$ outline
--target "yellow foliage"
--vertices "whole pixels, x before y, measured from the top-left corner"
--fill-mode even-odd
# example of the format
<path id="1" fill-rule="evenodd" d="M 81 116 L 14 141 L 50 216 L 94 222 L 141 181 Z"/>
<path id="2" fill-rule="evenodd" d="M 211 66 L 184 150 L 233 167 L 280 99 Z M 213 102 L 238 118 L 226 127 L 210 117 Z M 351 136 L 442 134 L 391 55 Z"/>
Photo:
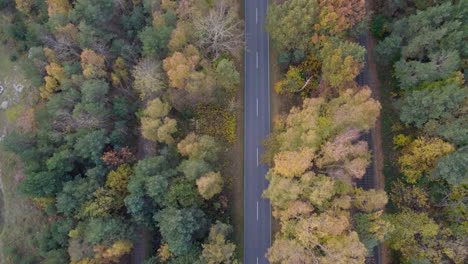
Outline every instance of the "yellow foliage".
<path id="1" fill-rule="evenodd" d="M 44 54 L 47 59 L 50 63 L 58 63 L 58 61 L 57 57 L 55 53 L 55 51 L 53 51 L 53 50 L 46 47 L 47 48 L 43 48 Z"/>
<path id="2" fill-rule="evenodd" d="M 109 188 L 113 191 L 117 193 L 117 194 L 124 195 L 127 193 L 127 187 L 129 179 L 132 174 L 132 170 L 130 166 L 127 164 L 125 164 L 120 166 L 115 170 L 111 171 L 107 176 L 107 178 L 105 186 Z"/>
<path id="3" fill-rule="evenodd" d="M 59 82 L 63 81 L 65 78 L 66 77 L 65 72 L 63 67 L 62 67 L 58 64 L 54 62 L 51 63 L 45 67 L 47 74 L 51 76 L 57 80 Z"/>
<path id="4" fill-rule="evenodd" d="M 420 137 L 411 143 L 402 151 L 403 155 L 398 160 L 402 172 L 407 178 L 407 182 L 412 183 L 416 183 L 419 178 L 424 174 L 430 173 L 435 166 L 439 158 L 456 150 L 455 149 L 454 145 L 437 138 Z"/>
<path id="5" fill-rule="evenodd" d="M 48 5 L 48 15 L 51 16 L 55 15 L 60 14 L 66 15 L 69 9 L 70 10 L 71 9 L 71 5 L 68 0 L 46 0 L 46 1 Z"/>
<path id="6" fill-rule="evenodd" d="M 160 258 L 162 262 L 164 262 L 168 260 L 172 257 L 173 257 L 173 253 L 171 252 L 167 243 L 162 243 L 159 249 L 157 250 L 159 258 Z"/>
<path id="7" fill-rule="evenodd" d="M 129 72 L 125 65 L 125 61 L 122 57 L 118 57 L 114 63 L 112 67 L 113 71 L 113 73 L 111 73 L 111 78 L 113 85 L 119 85 L 123 83 L 121 82 L 127 82 L 129 79 Z"/>
<path id="8" fill-rule="evenodd" d="M 43 99 L 47 99 L 51 97 L 53 93 L 56 89 L 58 87 L 58 83 L 56 79 L 50 76 L 46 76 L 44 77 L 45 83 L 45 85 L 40 87 L 39 90 L 40 90 L 40 94 Z"/>
<path id="9" fill-rule="evenodd" d="M 236 118 L 234 114 L 220 108 L 218 108 L 212 105 L 207 105 L 196 108 L 197 124 L 197 129 L 199 134 L 204 134 L 212 136 L 223 139 L 232 144 L 236 139 Z"/>
<path id="10" fill-rule="evenodd" d="M 81 55 L 81 62 L 83 73 L 83 75 L 87 78 L 97 78 L 104 77 L 106 76 L 105 65 L 104 57 L 100 55 L 89 49 L 84 49 Z"/>
<path id="11" fill-rule="evenodd" d="M 31 198 L 35 205 L 40 207 L 44 209 L 50 205 L 55 203 L 55 197 L 38 197 L 34 198 Z"/>
<path id="12" fill-rule="evenodd" d="M 23 13 L 27 15 L 30 15 L 31 10 L 34 5 L 35 1 L 36 0 L 15 0 L 16 4 L 16 9 Z"/>

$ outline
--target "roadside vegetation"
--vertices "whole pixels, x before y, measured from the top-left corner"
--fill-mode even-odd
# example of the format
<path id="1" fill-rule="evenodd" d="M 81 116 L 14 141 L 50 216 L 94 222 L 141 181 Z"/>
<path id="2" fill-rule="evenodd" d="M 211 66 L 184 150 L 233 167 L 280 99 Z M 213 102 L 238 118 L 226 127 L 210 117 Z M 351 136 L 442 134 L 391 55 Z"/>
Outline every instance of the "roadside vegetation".
<path id="1" fill-rule="evenodd" d="M 263 195 L 271 200 L 273 207 L 273 215 L 280 223 L 280 229 L 267 255 L 268 259 L 273 263 L 364 263 L 367 255 L 392 229 L 390 222 L 383 215 L 383 210 L 389 198 L 383 190 L 364 190 L 356 186 L 357 180 L 363 177 L 372 157 L 366 141 L 361 140 L 361 136 L 374 126 L 381 108 L 380 103 L 372 98 L 369 86 L 360 87 L 355 80 L 364 65 L 365 48 L 359 45 L 356 40 L 366 27 L 368 20 L 364 0 L 342 1 L 336 0 L 312 1 L 288 0 L 274 2 L 269 6 L 266 28 L 270 34 L 273 46 L 278 53 L 278 62 L 285 76 L 273 86 L 276 93 L 298 104 L 287 112 L 275 117 L 272 134 L 266 142 L 267 152 L 263 159 L 272 166 L 267 175 L 271 183 Z"/>
<path id="2" fill-rule="evenodd" d="M 468 90 L 466 86 L 464 70 L 466 66 L 467 52 L 464 42 L 468 33 L 463 25 L 467 18 L 467 1 L 453 1 L 435 0 L 433 1 L 416 1 L 380 2 L 371 25 L 372 34 L 380 40 L 376 50 L 379 61 L 380 78 L 383 82 L 384 115 L 383 117 L 386 154 L 386 168 L 385 173 L 390 200 L 387 212 L 395 231 L 390 234 L 387 244 L 393 251 L 393 261 L 407 263 L 465 263 L 467 256 L 466 250 L 467 223 L 466 206 L 468 171 L 468 154 L 466 145 L 468 141 L 467 112 Z"/>
<path id="3" fill-rule="evenodd" d="M 141 1 L 85 0 L 5 0 L 0 2 L 2 17 L 2 41 L 12 49 L 9 60 L 18 61 L 31 87 L 30 96 L 36 96 L 37 101 L 28 108 L 24 106 L 5 109 L 13 117 L 27 115 L 29 128 L 19 126 L 8 130 L 2 141 L 3 150 L 12 154 L 2 155 L 2 162 L 19 157 L 24 176 L 9 187 L 26 197 L 46 219 L 38 233 L 30 232 L 31 246 L 12 234 L 8 244 L 3 243 L 4 263 L 126 263 L 138 238 L 137 231 L 143 227 L 151 233 L 150 254 L 143 263 L 236 263 L 240 255 L 232 239 L 231 217 L 228 213 L 230 204 L 225 192 L 226 186 L 234 180 L 221 173 L 229 161 L 223 153 L 230 150 L 236 139 L 236 122 L 240 76 L 238 71 L 243 45 L 243 23 L 239 16 L 238 3 L 234 1 L 188 0 L 145 0 Z M 154 150 L 139 159 L 136 154 L 140 152 L 142 138 L 154 143 Z M 24 216 L 34 219 L 33 212 Z"/>

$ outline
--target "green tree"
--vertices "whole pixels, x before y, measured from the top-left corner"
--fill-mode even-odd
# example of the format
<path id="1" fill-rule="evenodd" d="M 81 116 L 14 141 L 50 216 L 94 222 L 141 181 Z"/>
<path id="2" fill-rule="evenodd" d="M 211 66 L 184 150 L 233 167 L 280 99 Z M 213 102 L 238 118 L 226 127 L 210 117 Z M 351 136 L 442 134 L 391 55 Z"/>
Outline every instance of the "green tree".
<path id="1" fill-rule="evenodd" d="M 202 254 L 200 259 L 205 263 L 209 264 L 228 263 L 232 263 L 234 259 L 234 255 L 236 246 L 235 244 L 227 240 L 227 236 L 232 232 L 232 227 L 226 224 L 217 221 L 210 229 L 209 235 L 207 243 L 202 245 L 203 249 Z"/>
<path id="2" fill-rule="evenodd" d="M 450 184 L 455 186 L 464 185 L 468 184 L 468 179 L 467 175 L 468 169 L 468 146 L 464 146 L 456 151 L 444 156 L 439 159 L 435 168 L 431 173 L 432 178 L 437 179 L 444 179 Z"/>
<path id="3" fill-rule="evenodd" d="M 192 208 L 179 209 L 173 208 L 166 208 L 162 210 L 154 217 L 160 230 L 163 240 L 169 245 L 169 249 L 177 256 L 183 255 L 189 253 L 194 246 L 194 241 L 197 237 L 199 232 L 204 230 L 206 226 L 205 214 L 201 210 Z"/>
<path id="4" fill-rule="evenodd" d="M 240 75 L 238 71 L 236 69 L 234 62 L 228 59 L 223 59 L 218 62 L 216 67 L 215 69 L 216 75 L 216 79 L 217 83 L 227 90 L 232 90 L 236 88 L 239 84 L 240 82 Z"/>
<path id="5" fill-rule="evenodd" d="M 202 197 L 200 196 L 194 183 L 184 178 L 178 178 L 171 183 L 170 186 L 164 196 L 164 200 L 163 204 L 168 207 L 175 208 L 181 208 L 198 207 L 202 205 L 203 203 Z"/>
<path id="6" fill-rule="evenodd" d="M 153 57 L 161 59 L 166 57 L 167 53 L 167 47 L 170 36 L 173 30 L 173 27 L 163 25 L 157 28 L 149 26 L 145 28 L 138 34 L 139 38 L 143 45 L 142 50 L 142 55 L 145 56 Z"/>
<path id="7" fill-rule="evenodd" d="M 318 1 L 313 0 L 309 1 L 297 0 L 291 0 L 278 4 L 272 3 L 274 4 L 269 5 L 267 19 L 265 27 L 271 37 L 274 46 L 278 48 L 281 51 L 287 51 L 299 49 L 302 50 L 306 50 L 310 45 L 311 39 L 314 33 L 314 25 L 318 23 L 320 10 Z"/>

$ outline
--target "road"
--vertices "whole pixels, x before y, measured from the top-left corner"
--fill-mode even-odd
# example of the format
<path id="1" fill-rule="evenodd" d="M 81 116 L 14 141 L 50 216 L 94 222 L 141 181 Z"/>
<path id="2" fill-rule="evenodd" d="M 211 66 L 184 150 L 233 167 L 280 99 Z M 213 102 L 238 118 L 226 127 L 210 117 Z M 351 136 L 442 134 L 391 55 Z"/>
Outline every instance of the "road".
<path id="1" fill-rule="evenodd" d="M 270 100 L 269 77 L 269 41 L 267 33 L 262 28 L 266 17 L 268 0 L 245 0 L 245 30 L 246 40 L 245 63 L 244 110 L 244 233 L 244 264 L 266 264 L 270 262 L 264 257 L 271 244 L 271 208 L 269 200 L 260 197 L 269 184 L 265 178 L 268 168 L 266 164 L 259 163 L 263 149 L 260 143 L 270 134 Z"/>

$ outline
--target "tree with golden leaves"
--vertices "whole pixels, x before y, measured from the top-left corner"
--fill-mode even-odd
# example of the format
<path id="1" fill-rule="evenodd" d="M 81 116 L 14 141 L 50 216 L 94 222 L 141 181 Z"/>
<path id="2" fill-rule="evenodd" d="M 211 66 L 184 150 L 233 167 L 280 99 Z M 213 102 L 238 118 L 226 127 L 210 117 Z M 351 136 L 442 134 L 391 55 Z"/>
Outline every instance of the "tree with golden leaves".
<path id="1" fill-rule="evenodd" d="M 407 182 L 412 183 L 416 183 L 423 175 L 427 175 L 434 169 L 439 158 L 456 150 L 453 144 L 446 142 L 439 138 L 423 137 L 419 137 L 402 150 L 402 154 L 398 159 L 398 163 L 402 172 L 407 178 Z"/>
<path id="2" fill-rule="evenodd" d="M 81 54 L 81 63 L 83 74 L 86 78 L 101 78 L 106 76 L 106 68 L 105 64 L 104 57 L 89 49 L 84 49 L 82 53 Z"/>
<path id="3" fill-rule="evenodd" d="M 207 200 L 211 199 L 213 197 L 221 192 L 223 187 L 224 181 L 220 173 L 218 172 L 210 172 L 203 175 L 198 179 L 196 180 L 196 184 L 199 192 L 201 196 Z"/>
<path id="4" fill-rule="evenodd" d="M 46 0 L 46 1 L 48 5 L 48 13 L 49 17 L 55 15 L 61 14 L 62 15 L 66 15 L 67 13 L 71 8 L 72 7 L 69 1 L 67 0 Z"/>
<path id="5" fill-rule="evenodd" d="M 162 102 L 158 97 L 148 103 L 148 105 L 142 114 L 144 114 L 141 120 L 142 124 L 142 131 L 143 137 L 153 141 L 162 142 L 168 144 L 174 143 L 174 139 L 171 135 L 177 131 L 177 121 L 167 116 L 171 108 L 169 104 Z"/>

